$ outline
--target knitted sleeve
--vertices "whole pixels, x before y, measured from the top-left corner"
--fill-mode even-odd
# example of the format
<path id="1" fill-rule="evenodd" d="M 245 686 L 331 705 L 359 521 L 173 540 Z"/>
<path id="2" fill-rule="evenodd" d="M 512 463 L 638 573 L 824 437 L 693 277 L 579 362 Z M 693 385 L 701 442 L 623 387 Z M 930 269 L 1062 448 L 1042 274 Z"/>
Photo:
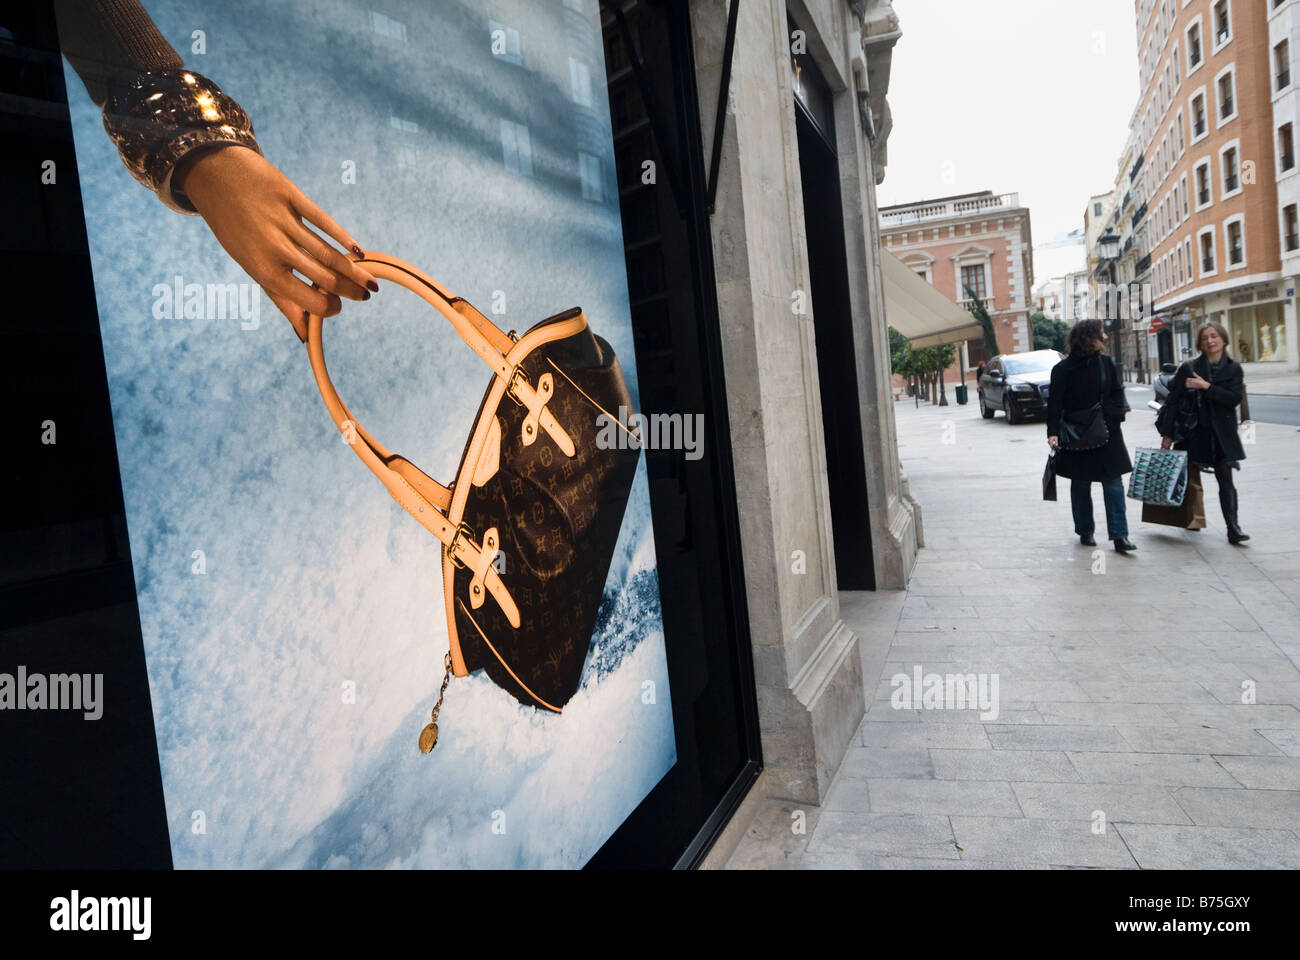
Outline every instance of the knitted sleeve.
<path id="1" fill-rule="evenodd" d="M 158 30 L 138 0 L 54 0 L 61 50 L 84 84 L 92 100 L 102 108 L 105 129 L 116 144 L 125 166 L 137 180 L 155 192 L 166 206 L 184 213 L 196 213 L 187 197 L 172 185 L 172 176 L 180 160 L 193 150 L 224 145 L 242 145 L 261 152 L 246 112 L 213 81 L 184 67 L 183 61 Z"/>

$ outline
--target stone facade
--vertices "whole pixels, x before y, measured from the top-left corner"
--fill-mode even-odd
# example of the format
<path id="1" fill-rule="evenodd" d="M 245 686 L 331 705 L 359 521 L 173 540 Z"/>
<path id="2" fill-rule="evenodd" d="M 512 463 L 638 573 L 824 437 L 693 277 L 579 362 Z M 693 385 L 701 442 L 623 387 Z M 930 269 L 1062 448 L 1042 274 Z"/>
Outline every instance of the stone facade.
<path id="1" fill-rule="evenodd" d="M 791 71 L 790 17 L 806 35 L 807 53 L 831 88 L 849 279 L 858 397 L 870 509 L 870 531 L 878 588 L 905 586 L 921 539 L 919 512 L 908 493 L 897 455 L 880 269 L 875 185 L 884 174 L 889 52 L 899 33 L 889 2 L 851 4 L 837 0 L 747 0 L 740 5 L 712 231 L 737 491 L 765 770 L 754 794 L 820 803 L 865 711 L 862 637 L 844 624 L 836 576 L 815 330 L 812 316 L 792 311 L 792 296 L 811 285 Z M 726 0 L 692 0 L 691 11 L 705 153 L 711 151 L 729 5 Z"/>

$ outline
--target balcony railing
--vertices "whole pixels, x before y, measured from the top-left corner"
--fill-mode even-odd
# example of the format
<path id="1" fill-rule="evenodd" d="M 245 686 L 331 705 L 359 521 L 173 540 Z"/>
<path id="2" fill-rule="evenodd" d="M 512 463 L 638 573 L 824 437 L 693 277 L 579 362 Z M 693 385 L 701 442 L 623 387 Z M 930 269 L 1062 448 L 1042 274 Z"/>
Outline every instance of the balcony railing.
<path id="1" fill-rule="evenodd" d="M 1239 246 L 1230 248 L 1229 259 L 1230 263 L 1235 264 L 1241 263 L 1243 259 L 1243 252 L 1242 247 Z"/>
<path id="2" fill-rule="evenodd" d="M 1231 192 L 1237 190 L 1238 186 L 1238 177 L 1235 175 L 1230 175 L 1225 178 L 1225 192 Z"/>
<path id="3" fill-rule="evenodd" d="M 1198 202 L 1201 207 L 1210 203 L 1210 191 L 1208 189 L 1202 189 L 1198 194 Z"/>
<path id="4" fill-rule="evenodd" d="M 1135 266 L 1135 277 L 1139 277 L 1149 269 L 1151 261 L 1151 256 L 1148 254 L 1138 260 Z"/>
<path id="5" fill-rule="evenodd" d="M 1229 30 L 1225 28 L 1226 29 L 1220 29 L 1216 35 L 1216 44 L 1221 45 L 1229 39 Z"/>
<path id="6" fill-rule="evenodd" d="M 999 195 L 985 195 L 927 204 L 918 204 L 882 212 L 880 216 L 882 226 L 891 227 L 921 221 L 977 215 L 996 209 L 1012 209 L 1020 207 L 1018 192 Z"/>
<path id="7" fill-rule="evenodd" d="M 1234 101 L 1232 97 L 1228 97 L 1221 102 L 1220 119 L 1226 119 L 1234 113 Z"/>
<path id="8" fill-rule="evenodd" d="M 1205 119 L 1203 117 L 1196 120 L 1193 125 L 1194 134 L 1199 137 L 1205 133 L 1206 125 Z"/>
<path id="9" fill-rule="evenodd" d="M 1198 41 L 1191 48 L 1189 56 L 1189 66 L 1194 68 L 1200 64 L 1202 58 L 1200 45 Z"/>
<path id="10" fill-rule="evenodd" d="M 1294 154 L 1289 153 L 1282 154 L 1281 165 L 1283 170 L 1289 170 L 1293 168 L 1295 164 Z"/>
<path id="11" fill-rule="evenodd" d="M 1204 257 L 1202 260 L 1202 270 L 1206 273 L 1214 272 L 1214 261 L 1213 257 Z"/>
<path id="12" fill-rule="evenodd" d="M 1147 203 L 1144 202 L 1134 213 L 1131 220 L 1132 227 L 1136 228 L 1147 212 Z"/>
<path id="13" fill-rule="evenodd" d="M 1286 242 L 1286 249 L 1289 251 L 1294 251 L 1300 248 L 1300 234 L 1294 233 L 1294 232 L 1287 235 Z"/>
<path id="14" fill-rule="evenodd" d="M 1282 71 L 1277 74 L 1277 86 L 1279 90 L 1284 88 L 1290 85 L 1290 73 L 1289 68 Z"/>
<path id="15" fill-rule="evenodd" d="M 1144 163 L 1144 154 L 1139 155 L 1132 168 L 1129 175 L 1131 181 L 1135 180 Z"/>

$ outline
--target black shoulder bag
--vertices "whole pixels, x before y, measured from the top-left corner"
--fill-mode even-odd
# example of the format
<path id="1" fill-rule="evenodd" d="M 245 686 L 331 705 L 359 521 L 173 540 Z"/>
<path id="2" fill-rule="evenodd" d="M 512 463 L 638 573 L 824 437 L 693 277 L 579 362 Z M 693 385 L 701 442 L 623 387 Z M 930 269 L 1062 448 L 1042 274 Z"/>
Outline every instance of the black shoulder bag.
<path id="1" fill-rule="evenodd" d="M 1106 424 L 1103 409 L 1105 394 L 1104 364 L 1098 355 L 1098 369 L 1101 388 L 1101 395 L 1097 403 L 1081 411 L 1062 413 L 1058 435 L 1060 448 L 1069 451 L 1079 451 L 1097 449 L 1106 445 L 1110 439 L 1109 430 Z"/>

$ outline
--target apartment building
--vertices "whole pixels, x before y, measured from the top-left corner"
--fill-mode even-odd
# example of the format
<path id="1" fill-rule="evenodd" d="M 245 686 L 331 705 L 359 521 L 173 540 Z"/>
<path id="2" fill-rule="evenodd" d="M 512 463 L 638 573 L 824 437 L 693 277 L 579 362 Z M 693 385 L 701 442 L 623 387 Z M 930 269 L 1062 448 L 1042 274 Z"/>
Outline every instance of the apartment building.
<path id="1" fill-rule="evenodd" d="M 1241 362 L 1295 365 L 1295 272 L 1300 263 L 1296 224 L 1300 185 L 1295 183 L 1293 132 L 1295 101 L 1291 82 L 1290 47 L 1297 0 L 1138 0 L 1136 7 L 1142 93 L 1133 120 L 1134 159 L 1130 173 L 1137 205 L 1130 219 L 1154 302 L 1154 315 L 1139 322 L 1150 366 L 1192 356 L 1195 326 L 1207 319 L 1219 321 L 1229 330 L 1233 353 Z M 1283 266 L 1283 250 L 1289 243 L 1292 265 Z"/>
<path id="2" fill-rule="evenodd" d="M 972 302 L 967 290 L 984 302 L 993 322 L 1000 354 L 1033 349 L 1031 324 L 1033 275 L 1032 240 L 1029 209 L 1021 206 L 1018 193 L 996 195 L 988 190 L 981 192 L 880 208 L 881 241 L 885 249 L 950 299 L 966 307 Z M 974 371 L 989 358 L 982 339 L 977 337 L 959 344 L 958 358 L 945 373 L 947 383 L 973 378 Z"/>

